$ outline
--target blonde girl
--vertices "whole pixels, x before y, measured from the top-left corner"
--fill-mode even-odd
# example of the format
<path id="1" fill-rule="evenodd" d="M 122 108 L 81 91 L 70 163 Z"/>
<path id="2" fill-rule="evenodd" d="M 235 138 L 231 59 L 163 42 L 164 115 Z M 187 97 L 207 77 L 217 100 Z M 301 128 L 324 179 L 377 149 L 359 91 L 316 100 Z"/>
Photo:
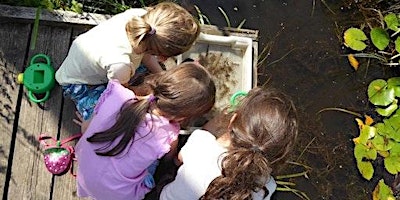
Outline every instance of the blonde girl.
<path id="1" fill-rule="evenodd" d="M 163 2 L 152 7 L 144 8 L 134 8 L 116 15 L 105 21 L 88 31 L 80 35 L 74 40 L 66 58 L 56 73 L 56 79 L 61 86 L 62 84 L 64 91 L 64 95 L 70 97 L 77 105 L 77 109 L 85 119 L 88 119 L 99 96 L 104 89 L 107 82 L 112 79 L 116 79 L 123 85 L 127 86 L 129 81 L 134 75 L 140 64 L 143 63 L 150 71 L 154 73 L 162 71 L 159 61 L 163 61 L 169 57 L 178 55 L 188 50 L 199 35 L 200 29 L 198 23 L 187 10 L 175 3 L 169 2 Z"/>

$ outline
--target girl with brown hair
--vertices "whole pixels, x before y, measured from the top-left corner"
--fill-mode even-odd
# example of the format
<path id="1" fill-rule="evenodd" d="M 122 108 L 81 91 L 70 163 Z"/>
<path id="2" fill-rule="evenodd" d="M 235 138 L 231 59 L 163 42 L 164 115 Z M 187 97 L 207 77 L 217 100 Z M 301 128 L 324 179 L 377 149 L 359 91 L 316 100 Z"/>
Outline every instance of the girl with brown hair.
<path id="1" fill-rule="evenodd" d="M 206 69 L 197 63 L 187 62 L 155 75 L 149 82 L 150 93 L 145 96 L 138 96 L 131 90 L 121 85 L 118 81 L 112 80 L 108 83 L 107 89 L 102 94 L 95 108 L 93 116 L 89 121 L 83 121 L 79 123 L 84 134 L 76 146 L 76 154 L 78 162 L 77 180 L 78 196 L 83 197 L 91 197 L 95 199 L 142 199 L 154 186 L 152 175 L 157 164 L 157 160 L 169 152 L 177 138 L 180 128 L 180 123 L 191 118 L 203 115 L 213 107 L 215 100 L 215 85 Z"/>
<path id="2" fill-rule="evenodd" d="M 159 198 L 163 200 L 196 199 L 221 199 L 234 200 L 257 199 L 270 199 L 277 186 L 272 175 L 279 165 L 285 162 L 289 153 L 293 146 L 298 132 L 297 116 L 295 107 L 291 100 L 284 94 L 271 88 L 254 88 L 248 94 L 231 113 L 223 113 L 212 120 L 202 128 L 206 129 L 194 131 L 180 152 L 179 158 L 183 163 L 179 169 L 175 180 L 164 187 Z M 219 131 L 225 125 L 224 133 L 218 139 L 210 132 Z"/>

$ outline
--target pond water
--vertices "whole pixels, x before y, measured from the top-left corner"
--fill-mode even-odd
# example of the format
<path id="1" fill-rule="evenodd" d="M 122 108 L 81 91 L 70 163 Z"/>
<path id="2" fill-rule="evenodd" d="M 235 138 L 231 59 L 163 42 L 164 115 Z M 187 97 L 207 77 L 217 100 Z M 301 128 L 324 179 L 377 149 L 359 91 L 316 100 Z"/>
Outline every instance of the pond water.
<path id="1" fill-rule="evenodd" d="M 292 96 L 300 112 L 301 128 L 297 147 L 291 160 L 310 167 L 307 176 L 283 180 L 295 183 L 292 187 L 306 193 L 310 199 L 372 199 L 371 194 L 379 179 L 384 177 L 387 184 L 391 184 L 391 179 L 383 169 L 377 168 L 371 181 L 364 180 L 357 170 L 353 154 L 353 144 L 352 139 L 358 135 L 358 128 L 353 115 L 336 111 L 326 111 L 318 113 L 321 109 L 334 107 L 342 108 L 364 114 L 371 111 L 366 94 L 367 87 L 372 79 L 390 77 L 398 70 L 371 64 L 368 68 L 366 61 L 360 61 L 360 67 L 357 72 L 349 65 L 342 42 L 343 31 L 351 26 L 359 26 L 363 19 L 361 15 L 353 14 L 358 10 L 353 10 L 346 7 L 344 2 L 334 1 L 287 0 L 283 1 L 269 0 L 186 0 L 182 3 L 188 6 L 197 5 L 203 14 L 207 16 L 213 25 L 221 26 L 227 26 L 227 22 L 218 7 L 222 8 L 228 17 L 232 27 L 236 27 L 245 19 L 243 28 L 259 30 L 259 55 L 264 48 L 270 50 L 267 59 L 258 69 L 259 74 L 258 81 L 259 85 L 268 84 L 280 89 Z M 294 165 L 288 165 L 280 174 L 290 174 L 302 172 L 305 168 Z M 273 199 L 301 199 L 290 192 L 277 192 Z"/>

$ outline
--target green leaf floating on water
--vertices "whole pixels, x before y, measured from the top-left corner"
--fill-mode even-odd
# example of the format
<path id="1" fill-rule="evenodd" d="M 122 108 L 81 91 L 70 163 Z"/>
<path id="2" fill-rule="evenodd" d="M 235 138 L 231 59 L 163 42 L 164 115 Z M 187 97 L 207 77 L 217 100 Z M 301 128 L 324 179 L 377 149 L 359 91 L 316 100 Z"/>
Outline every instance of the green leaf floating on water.
<path id="1" fill-rule="evenodd" d="M 375 188 L 372 194 L 373 197 L 371 198 L 374 200 L 395 200 L 395 198 L 391 189 L 391 188 L 384 183 L 384 179 L 381 179 Z"/>
<path id="2" fill-rule="evenodd" d="M 399 166 L 400 160 L 400 156 L 396 156 L 390 155 L 390 156 L 385 158 L 384 161 L 384 165 L 387 171 L 392 174 L 394 175 L 400 172 L 400 164 Z"/>
<path id="3" fill-rule="evenodd" d="M 366 146 L 361 144 L 356 144 L 354 150 L 354 155 L 356 159 L 358 169 L 361 174 L 365 179 L 369 180 L 372 178 L 374 171 L 374 169 L 371 162 L 370 161 L 364 161 L 364 157 L 365 159 L 366 160 L 375 160 L 377 156 L 377 151 L 374 149 L 370 149 Z"/>
<path id="4" fill-rule="evenodd" d="M 398 28 L 400 24 L 398 19 L 396 15 L 397 14 L 391 13 L 389 14 L 384 17 L 384 21 L 385 21 L 388 28 L 394 31 L 396 31 L 400 28 Z"/>
<path id="5" fill-rule="evenodd" d="M 386 116 L 384 117 L 390 116 L 393 112 L 397 110 L 398 106 L 397 104 L 397 100 L 395 99 L 394 99 L 391 105 L 386 108 L 376 108 L 376 111 L 382 116 Z"/>
<path id="6" fill-rule="evenodd" d="M 376 134 L 377 131 L 375 127 L 371 126 L 365 125 L 360 132 L 359 138 L 358 142 L 361 144 L 366 145 L 368 140 L 371 138 L 373 138 Z"/>
<path id="7" fill-rule="evenodd" d="M 395 92 L 395 95 L 396 97 L 400 97 L 400 77 L 393 77 L 389 79 L 388 79 L 387 83 L 389 88 L 394 88 Z M 399 41 L 400 43 L 400 40 Z"/>
<path id="8" fill-rule="evenodd" d="M 378 27 L 379 28 L 373 28 L 370 33 L 371 38 L 372 42 L 378 49 L 382 51 L 383 50 L 387 47 L 390 41 L 390 38 L 388 33 L 383 29 Z"/>
<path id="9" fill-rule="evenodd" d="M 375 160 L 377 156 L 377 152 L 376 150 L 372 148 L 368 148 L 368 147 L 362 144 L 356 144 L 354 148 L 354 155 L 357 161 L 363 161 L 363 158 L 370 160 Z"/>
<path id="10" fill-rule="evenodd" d="M 400 143 L 395 143 L 395 144 L 390 150 L 390 155 L 396 156 L 400 156 Z"/>
<path id="11" fill-rule="evenodd" d="M 395 48 L 398 53 L 400 53 L 400 37 L 397 37 L 396 41 L 395 39 Z"/>
<path id="12" fill-rule="evenodd" d="M 376 150 L 381 151 L 387 151 L 391 149 L 395 144 L 395 142 L 394 141 L 387 138 L 378 134 L 371 140 L 371 141 L 374 146 Z"/>
<path id="13" fill-rule="evenodd" d="M 359 171 L 364 178 L 368 180 L 370 180 L 372 178 L 374 171 L 374 169 L 371 162 L 362 161 L 358 161 L 360 162 L 357 162 L 357 166 L 359 170 Z"/>
<path id="14" fill-rule="evenodd" d="M 399 124 L 400 116 L 396 115 L 395 115 L 390 118 L 391 119 L 386 119 L 385 118 L 384 123 L 377 123 L 375 126 L 379 135 L 390 138 L 397 142 L 400 142 L 400 134 L 398 133 L 399 131 Z"/>
<path id="15" fill-rule="evenodd" d="M 361 51 L 365 49 L 367 45 L 362 41 L 368 40 L 367 39 L 367 37 L 363 31 L 357 28 L 348 28 L 344 33 L 344 37 L 345 45 L 354 50 Z"/>
<path id="16" fill-rule="evenodd" d="M 380 106 L 386 106 L 392 103 L 395 98 L 395 92 L 394 88 L 387 87 L 388 85 L 386 81 L 382 79 L 376 79 L 369 84 L 368 89 L 368 95 L 369 101 L 375 105 Z"/>

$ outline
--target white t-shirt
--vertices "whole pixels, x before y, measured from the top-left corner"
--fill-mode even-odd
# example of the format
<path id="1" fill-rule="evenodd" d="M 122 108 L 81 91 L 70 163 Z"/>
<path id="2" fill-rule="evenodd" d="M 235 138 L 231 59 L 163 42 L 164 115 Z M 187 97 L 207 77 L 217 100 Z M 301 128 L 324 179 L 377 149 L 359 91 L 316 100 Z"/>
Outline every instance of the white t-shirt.
<path id="1" fill-rule="evenodd" d="M 122 84 L 127 83 L 134 74 L 142 59 L 143 55 L 136 55 L 133 51 L 126 32 L 125 27 L 128 21 L 135 16 L 142 16 L 148 11 L 140 8 L 134 8 L 118 14 L 94 27 L 90 30 L 78 36 L 73 42 L 70 48 L 67 56 L 56 73 L 56 79 L 60 85 L 73 84 L 85 84 L 94 85 L 107 83 L 110 79 L 117 79 Z"/>
<path id="2" fill-rule="evenodd" d="M 221 162 L 223 154 L 227 150 L 218 143 L 213 135 L 207 131 L 203 130 L 195 130 L 189 138 L 187 142 L 180 152 L 183 160 L 183 165 L 179 168 L 175 180 L 164 187 L 160 196 L 160 200 L 197 200 L 205 193 L 210 183 L 217 177 L 221 175 Z M 263 199 L 264 191 L 260 190 L 260 192 L 253 194 L 253 200 L 269 200 L 276 188 L 276 184 L 272 176 L 266 184 L 269 193 L 266 198 Z"/>

